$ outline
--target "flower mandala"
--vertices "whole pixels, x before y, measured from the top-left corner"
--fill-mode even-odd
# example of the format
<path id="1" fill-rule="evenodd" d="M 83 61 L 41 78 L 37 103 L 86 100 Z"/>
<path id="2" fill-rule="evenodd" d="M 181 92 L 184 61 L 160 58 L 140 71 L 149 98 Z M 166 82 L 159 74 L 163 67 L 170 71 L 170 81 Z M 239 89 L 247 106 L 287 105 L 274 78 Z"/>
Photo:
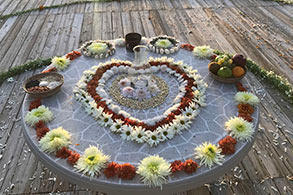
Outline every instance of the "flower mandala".
<path id="1" fill-rule="evenodd" d="M 83 44 L 81 48 L 82 53 L 87 56 L 97 58 L 97 59 L 102 58 L 106 58 L 109 56 L 113 55 L 115 52 L 115 46 L 111 43 L 107 41 L 97 40 L 93 40 L 95 41 L 89 41 Z"/>
<path id="2" fill-rule="evenodd" d="M 124 75 L 131 69 L 132 63 L 125 61 L 114 60 L 93 67 L 89 70 L 85 72 L 81 79 L 77 84 L 74 90 L 75 98 L 83 104 L 86 108 L 86 112 L 93 116 L 101 126 L 109 127 L 112 132 L 116 133 L 120 133 L 123 140 L 131 141 L 135 141 L 139 143 L 147 143 L 151 146 L 155 146 L 162 142 L 173 138 L 175 134 L 180 134 L 182 130 L 190 128 L 192 121 L 199 113 L 199 107 L 205 106 L 205 98 L 204 93 L 206 89 L 206 85 L 201 79 L 196 70 L 182 62 L 175 62 L 170 58 L 162 57 L 164 58 L 150 58 L 149 61 L 150 68 L 139 70 L 137 74 L 149 75 L 151 72 L 153 76 L 146 83 L 143 78 L 139 80 L 128 78 Z M 177 79 L 179 84 L 178 93 L 168 109 L 162 114 L 153 118 L 141 119 L 135 118 L 121 108 L 121 105 L 137 109 L 153 108 L 163 103 L 169 91 L 168 86 L 165 81 L 155 74 L 161 74 L 161 72 Z M 114 81 L 109 91 L 106 86 L 109 79 L 114 77 Z M 160 90 L 157 95 L 151 97 L 149 90 Z M 131 99 L 135 94 L 137 99 Z M 112 101 L 111 95 L 117 102 Z"/>
<path id="3" fill-rule="evenodd" d="M 179 49 L 180 48 L 179 41 L 173 37 L 168 36 L 164 35 L 165 36 L 159 36 L 151 38 L 151 39 L 149 42 L 148 46 L 150 50 L 151 51 L 155 53 L 162 54 L 171 54 L 177 52 Z"/>

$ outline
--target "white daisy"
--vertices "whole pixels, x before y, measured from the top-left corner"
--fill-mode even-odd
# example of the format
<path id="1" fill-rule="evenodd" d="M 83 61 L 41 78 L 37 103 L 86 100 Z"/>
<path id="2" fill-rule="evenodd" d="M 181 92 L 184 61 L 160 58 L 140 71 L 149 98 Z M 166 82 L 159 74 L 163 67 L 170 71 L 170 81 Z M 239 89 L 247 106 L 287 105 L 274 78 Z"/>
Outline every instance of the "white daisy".
<path id="1" fill-rule="evenodd" d="M 131 138 L 131 133 L 134 131 L 132 127 L 128 125 L 123 125 L 122 128 L 121 133 L 120 135 L 123 140 L 130 141 L 132 137 Z"/>
<path id="2" fill-rule="evenodd" d="M 135 126 L 134 130 L 131 133 L 131 139 L 139 143 L 143 143 L 145 142 L 147 138 L 145 133 L 145 129 L 140 126 Z"/>
<path id="3" fill-rule="evenodd" d="M 115 120 L 111 126 L 110 129 L 112 132 L 117 133 L 121 132 L 123 125 L 124 122 L 123 121 L 119 119 L 115 119 Z"/>
<path id="4" fill-rule="evenodd" d="M 112 117 L 112 114 L 103 113 L 101 117 L 100 125 L 101 125 L 105 127 L 110 126 L 113 124 L 113 121 L 111 117 Z"/>
<path id="5" fill-rule="evenodd" d="M 160 135 L 158 131 L 153 131 L 153 132 L 148 130 L 145 132 L 148 139 L 147 142 L 151 147 L 153 146 L 157 146 L 160 142 Z"/>
<path id="6" fill-rule="evenodd" d="M 191 120 L 187 117 L 183 115 L 178 115 L 174 121 L 176 123 L 183 129 L 187 129 L 190 128 L 191 122 Z"/>

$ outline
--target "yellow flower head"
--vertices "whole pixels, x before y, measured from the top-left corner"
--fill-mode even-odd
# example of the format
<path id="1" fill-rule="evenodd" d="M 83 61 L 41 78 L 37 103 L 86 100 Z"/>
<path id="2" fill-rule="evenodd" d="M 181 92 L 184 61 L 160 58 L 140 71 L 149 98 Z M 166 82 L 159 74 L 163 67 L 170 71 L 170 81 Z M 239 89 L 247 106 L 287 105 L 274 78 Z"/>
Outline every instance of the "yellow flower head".
<path id="1" fill-rule="evenodd" d="M 214 145 L 208 142 L 206 142 L 201 145 L 195 148 L 195 158 L 199 159 L 201 165 L 205 165 L 209 167 L 210 169 L 214 164 L 218 164 L 221 165 L 221 163 L 224 159 L 224 156 L 220 154 L 222 150 L 215 145 Z"/>

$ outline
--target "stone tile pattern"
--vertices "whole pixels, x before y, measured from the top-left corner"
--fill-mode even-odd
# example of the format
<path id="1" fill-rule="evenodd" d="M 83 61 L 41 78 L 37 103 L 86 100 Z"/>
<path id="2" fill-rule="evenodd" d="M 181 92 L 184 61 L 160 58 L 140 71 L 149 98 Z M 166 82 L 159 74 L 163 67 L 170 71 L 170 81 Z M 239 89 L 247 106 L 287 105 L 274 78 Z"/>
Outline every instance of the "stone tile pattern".
<path id="1" fill-rule="evenodd" d="M 170 162 L 177 160 L 185 160 L 194 157 L 194 148 L 205 141 L 209 141 L 215 144 L 221 139 L 227 135 L 224 129 L 224 123 L 231 117 L 237 115 L 237 105 L 234 101 L 234 96 L 237 91 L 234 84 L 223 84 L 212 79 L 209 75 L 207 67 L 209 60 L 201 60 L 193 56 L 191 52 L 180 50 L 178 53 L 167 56 L 174 57 L 175 61 L 182 60 L 187 64 L 198 70 L 203 79 L 209 86 L 206 92 L 206 97 L 207 106 L 200 108 L 201 112 L 192 123 L 192 127 L 188 130 L 184 130 L 181 135 L 177 135 L 171 140 L 161 143 L 156 147 L 151 147 L 146 144 L 138 144 L 132 141 L 123 141 L 119 135 L 111 133 L 109 129 L 99 126 L 95 120 L 84 111 L 83 107 L 74 99 L 72 90 L 76 83 L 81 77 L 83 72 L 93 66 L 101 62 L 106 62 L 112 58 L 117 59 L 133 61 L 135 57 L 133 53 L 126 52 L 125 48 L 118 48 L 115 55 L 105 59 L 95 59 L 83 56 L 72 62 L 69 68 L 65 71 L 60 73 L 64 74 L 65 82 L 60 92 L 54 96 L 43 99 L 42 103 L 51 109 L 55 117 L 53 121 L 48 124 L 49 128 L 52 129 L 61 126 L 72 133 L 72 144 L 70 148 L 77 151 L 81 154 L 90 145 L 98 145 L 107 154 L 111 156 L 111 161 L 115 161 L 119 163 L 129 163 L 136 165 L 145 157 L 152 155 L 158 155 L 166 159 Z M 168 103 L 163 103 L 165 104 L 155 109 L 142 110 L 135 110 L 124 107 L 123 108 L 136 117 L 141 118 L 153 117 L 167 109 Z M 195 174 L 188 175 L 184 174 L 180 174 L 176 177 L 172 176 L 169 179 L 174 181 L 192 177 L 198 174 L 202 174 L 206 173 L 210 170 L 202 166 Z M 66 163 L 62 160 L 56 158 L 52 155 L 47 156 L 58 165 L 70 171 L 74 171 L 71 166 Z M 103 175 L 90 181 L 95 182 L 103 181 L 114 184 L 125 183 L 130 182 L 116 179 L 107 180 Z M 34 129 L 24 125 L 24 130 L 31 135 L 29 142 L 38 145 Z M 23 119 L 27 112 L 31 97 L 26 96 L 23 108 Z M 169 81 L 171 91 L 176 92 L 179 86 L 175 79 Z M 237 144 L 237 152 L 239 152 L 247 143 L 241 142 Z M 137 177 L 129 183 L 141 185 Z M 258 115 L 258 107 L 252 117 L 257 121 Z M 166 101 L 175 97 L 174 93 L 170 92 Z M 162 57 L 159 54 L 149 53 L 149 56 L 158 57 Z M 243 84 L 248 86 L 246 79 L 243 79 Z M 231 159 L 228 156 L 226 160 Z"/>

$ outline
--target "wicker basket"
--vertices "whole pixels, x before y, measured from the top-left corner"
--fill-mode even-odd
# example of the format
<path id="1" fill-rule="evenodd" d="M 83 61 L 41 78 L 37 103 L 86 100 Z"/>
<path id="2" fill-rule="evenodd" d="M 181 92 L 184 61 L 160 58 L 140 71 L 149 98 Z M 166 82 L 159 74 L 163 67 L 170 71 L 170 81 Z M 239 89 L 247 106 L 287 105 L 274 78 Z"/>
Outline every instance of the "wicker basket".
<path id="1" fill-rule="evenodd" d="M 55 72 L 51 72 L 47 73 L 43 73 L 37 74 L 29 78 L 23 83 L 23 87 L 24 91 L 34 97 L 39 98 L 47 97 L 53 95 L 59 91 L 64 82 L 64 77 L 62 75 Z M 38 80 L 42 78 L 46 77 L 48 76 L 55 77 L 56 79 L 56 81 L 61 82 L 61 84 L 53 89 L 51 89 L 47 91 L 33 92 L 29 92 L 26 87 L 26 84 L 34 80 Z"/>
<path id="2" fill-rule="evenodd" d="M 237 77 L 225 78 L 221 77 L 213 73 L 209 70 L 210 75 L 216 80 L 223 83 L 235 83 L 239 82 L 242 78 L 244 78 L 247 72 L 247 70 L 245 67 L 245 75 L 244 73 L 241 77 Z"/>

